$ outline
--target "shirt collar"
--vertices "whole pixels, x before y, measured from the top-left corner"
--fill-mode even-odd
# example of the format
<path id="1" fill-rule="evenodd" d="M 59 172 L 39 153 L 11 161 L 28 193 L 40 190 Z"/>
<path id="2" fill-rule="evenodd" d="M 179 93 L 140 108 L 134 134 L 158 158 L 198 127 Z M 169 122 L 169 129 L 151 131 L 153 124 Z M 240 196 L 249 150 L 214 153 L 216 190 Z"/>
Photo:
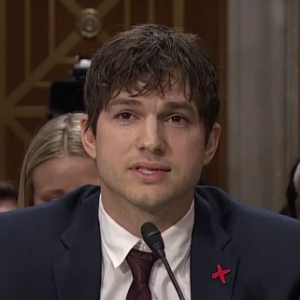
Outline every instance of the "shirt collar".
<path id="1" fill-rule="evenodd" d="M 142 251 L 150 252 L 150 250 L 143 240 L 135 236 L 122 227 L 107 214 L 102 204 L 101 195 L 100 193 L 99 210 L 99 219 L 102 244 L 106 252 L 114 267 L 117 268 L 121 265 L 132 248 L 136 248 Z M 189 251 L 191 243 L 191 239 L 194 222 L 194 200 L 189 210 L 182 219 L 162 233 L 162 235 L 165 245 L 166 257 L 174 270 L 180 263 L 180 262 Z"/>

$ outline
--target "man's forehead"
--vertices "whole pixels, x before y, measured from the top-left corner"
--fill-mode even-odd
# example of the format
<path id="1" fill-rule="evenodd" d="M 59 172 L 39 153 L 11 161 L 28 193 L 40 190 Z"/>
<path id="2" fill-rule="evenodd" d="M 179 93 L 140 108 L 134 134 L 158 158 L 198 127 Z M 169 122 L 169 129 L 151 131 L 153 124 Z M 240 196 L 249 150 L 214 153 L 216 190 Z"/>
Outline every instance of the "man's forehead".
<path id="1" fill-rule="evenodd" d="M 121 94 L 114 98 L 110 101 L 110 107 L 115 106 L 121 105 L 136 106 L 145 106 L 150 102 L 148 101 L 153 101 L 161 107 L 171 108 L 175 108 L 192 109 L 192 110 L 196 109 L 196 106 L 194 101 L 190 101 L 184 97 L 167 97 L 145 96 L 146 95 L 141 96 L 137 96 L 133 97 L 127 94 Z"/>
<path id="2" fill-rule="evenodd" d="M 128 101 L 132 100 L 134 102 L 141 102 L 141 104 L 145 102 L 145 100 L 149 100 L 160 101 L 163 103 L 167 104 L 168 102 L 172 102 L 185 103 L 194 106 L 195 102 L 195 101 L 188 99 L 188 97 L 183 91 L 176 89 L 178 90 L 167 90 L 162 92 L 158 91 L 154 91 L 140 92 L 139 91 L 135 92 L 131 92 L 124 90 L 120 91 L 118 94 L 114 95 L 110 101 L 111 105 L 112 104 L 120 102 L 120 99 L 127 99 Z"/>

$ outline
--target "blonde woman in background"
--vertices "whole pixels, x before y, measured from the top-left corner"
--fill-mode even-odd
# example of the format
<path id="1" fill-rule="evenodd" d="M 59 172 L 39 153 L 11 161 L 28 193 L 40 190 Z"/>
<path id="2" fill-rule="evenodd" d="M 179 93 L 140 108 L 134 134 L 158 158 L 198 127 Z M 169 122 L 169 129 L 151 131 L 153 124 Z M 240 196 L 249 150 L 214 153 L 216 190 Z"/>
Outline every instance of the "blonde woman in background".
<path id="1" fill-rule="evenodd" d="M 53 119 L 46 123 L 38 132 L 33 139 L 26 153 L 22 166 L 19 187 L 18 203 L 22 207 L 32 206 L 50 201 L 60 197 L 72 190 L 80 186 L 88 184 L 96 185 L 100 184 L 99 176 L 94 162 L 86 153 L 82 145 L 80 120 L 85 116 L 81 113 L 73 113 L 60 116 Z"/>

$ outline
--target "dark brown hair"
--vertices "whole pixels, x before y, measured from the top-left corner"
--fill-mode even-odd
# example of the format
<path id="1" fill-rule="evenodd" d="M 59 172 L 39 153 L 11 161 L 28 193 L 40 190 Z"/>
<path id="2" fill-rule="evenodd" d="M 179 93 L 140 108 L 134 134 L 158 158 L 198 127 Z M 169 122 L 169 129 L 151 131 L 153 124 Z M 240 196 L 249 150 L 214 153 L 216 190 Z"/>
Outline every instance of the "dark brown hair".
<path id="1" fill-rule="evenodd" d="M 14 184 L 10 182 L 6 181 L 0 181 L 0 201 L 10 199 L 14 200 L 17 202 L 18 195 L 18 191 Z"/>
<path id="2" fill-rule="evenodd" d="M 108 107 L 110 100 L 120 93 L 124 89 L 133 96 L 155 92 L 163 94 L 175 83 L 179 82 L 187 99 L 196 103 L 200 117 L 208 133 L 217 119 L 220 103 L 218 78 L 215 65 L 205 53 L 200 44 L 200 40 L 196 35 L 185 33 L 181 30 L 158 25 L 147 24 L 134 27 L 130 30 L 117 34 L 107 43 L 102 46 L 93 59 L 86 78 L 85 91 L 85 105 L 89 119 L 87 126 L 96 133 L 97 122 L 100 112 Z"/>

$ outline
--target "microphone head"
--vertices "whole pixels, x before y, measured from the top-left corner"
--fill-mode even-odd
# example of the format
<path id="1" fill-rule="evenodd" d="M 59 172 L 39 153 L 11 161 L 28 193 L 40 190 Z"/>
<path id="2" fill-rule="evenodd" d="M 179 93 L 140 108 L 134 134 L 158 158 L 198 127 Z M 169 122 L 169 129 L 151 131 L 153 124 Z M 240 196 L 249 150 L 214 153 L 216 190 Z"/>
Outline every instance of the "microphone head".
<path id="1" fill-rule="evenodd" d="M 148 222 L 147 222 L 143 224 L 141 228 L 141 233 L 143 238 L 145 242 L 151 250 L 155 253 L 162 252 L 160 253 L 164 252 L 164 247 L 165 249 L 164 243 L 162 238 L 161 233 L 158 229 L 155 224 Z"/>

